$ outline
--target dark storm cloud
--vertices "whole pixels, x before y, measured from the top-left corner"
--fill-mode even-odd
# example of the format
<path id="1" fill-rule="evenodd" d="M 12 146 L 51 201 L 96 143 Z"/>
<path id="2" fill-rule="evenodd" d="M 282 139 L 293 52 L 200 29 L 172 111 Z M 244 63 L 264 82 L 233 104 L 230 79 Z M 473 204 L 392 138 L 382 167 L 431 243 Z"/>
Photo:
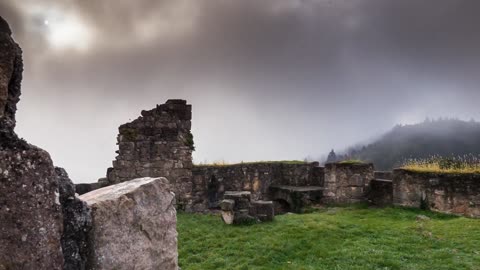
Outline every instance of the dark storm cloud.
<path id="1" fill-rule="evenodd" d="M 480 45 L 479 20 L 480 2 L 467 0 L 401 0 L 302 0 L 162 0 L 114 0 L 54 1 L 11 0 L 0 3 L 0 13 L 10 19 L 17 36 L 25 50 L 27 64 L 24 95 L 19 114 L 19 129 L 24 136 L 50 150 L 56 161 L 69 169 L 78 181 L 89 181 L 101 176 L 113 157 L 115 132 L 117 125 L 137 116 L 139 111 L 174 97 L 187 98 L 194 106 L 194 131 L 197 143 L 196 162 L 224 159 L 231 161 L 269 159 L 301 159 L 307 156 L 317 158 L 332 148 L 342 148 L 374 136 L 400 122 L 409 122 L 437 116 L 480 117 L 474 101 L 480 98 L 478 71 L 480 67 L 479 51 Z M 53 11 L 79 18 L 92 34 L 87 50 L 59 49 L 49 44 L 47 28 L 37 25 Z M 42 116 L 45 131 L 36 129 L 38 114 Z"/>

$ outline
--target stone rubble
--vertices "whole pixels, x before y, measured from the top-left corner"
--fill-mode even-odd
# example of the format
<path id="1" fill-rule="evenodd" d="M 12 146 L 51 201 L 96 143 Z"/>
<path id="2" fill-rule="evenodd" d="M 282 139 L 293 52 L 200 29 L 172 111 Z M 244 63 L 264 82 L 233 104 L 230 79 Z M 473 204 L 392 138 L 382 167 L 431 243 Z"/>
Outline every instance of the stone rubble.
<path id="1" fill-rule="evenodd" d="M 231 225 L 232 224 L 240 225 L 245 224 L 250 224 L 260 222 L 272 221 L 274 217 L 274 206 L 272 201 L 251 201 L 251 192 L 247 191 L 225 191 L 224 198 L 220 203 L 222 220 L 227 224 Z"/>

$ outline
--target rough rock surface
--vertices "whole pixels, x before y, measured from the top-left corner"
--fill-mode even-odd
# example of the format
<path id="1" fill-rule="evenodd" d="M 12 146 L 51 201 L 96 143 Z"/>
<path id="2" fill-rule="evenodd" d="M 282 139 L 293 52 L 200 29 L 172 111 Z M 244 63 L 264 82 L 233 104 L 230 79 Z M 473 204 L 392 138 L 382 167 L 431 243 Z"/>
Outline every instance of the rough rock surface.
<path id="1" fill-rule="evenodd" d="M 0 134 L 0 142 L 5 141 L 5 136 L 9 136 L 10 139 L 13 134 L 13 130 L 15 126 L 15 113 L 17 109 L 17 104 L 19 100 L 23 68 L 22 52 L 20 48 L 11 37 L 11 31 L 6 21 L 0 17 Z"/>
<path id="2" fill-rule="evenodd" d="M 64 266 L 64 270 L 82 270 L 86 269 L 86 264 L 88 252 L 87 239 L 88 233 L 91 228 L 91 221 L 90 210 L 85 202 L 75 197 L 75 186 L 64 169 L 60 168 L 54 168 L 58 177 L 60 196 L 60 202 L 62 206 L 62 210 L 64 219 L 63 223 L 64 229 L 61 240 L 62 248 L 65 262 Z"/>
<path id="3" fill-rule="evenodd" d="M 63 225 L 63 220 L 59 198 L 59 193 L 56 175 L 52 162 L 48 153 L 40 149 L 32 147 L 28 150 L 0 148 L 0 269 L 62 269 L 63 257 L 60 242 Z"/>
<path id="4" fill-rule="evenodd" d="M 124 270 L 138 269 L 153 270 L 160 269 L 165 270 L 178 269 L 177 252 L 176 211 L 174 205 L 174 195 L 166 178 L 140 178 L 95 190 L 79 197 L 89 205 L 92 210 L 93 227 L 89 235 L 89 246 L 90 252 L 88 269 L 101 270 Z"/>
<path id="5" fill-rule="evenodd" d="M 50 269 L 54 270 L 63 268 L 63 258 L 60 240 L 63 228 L 63 220 L 59 197 L 59 189 L 56 175 L 52 161 L 48 153 L 19 139 L 14 132 L 16 105 L 19 100 L 23 67 L 21 50 L 11 37 L 11 31 L 6 22 L 0 17 L 0 179 L 0 269 Z"/>

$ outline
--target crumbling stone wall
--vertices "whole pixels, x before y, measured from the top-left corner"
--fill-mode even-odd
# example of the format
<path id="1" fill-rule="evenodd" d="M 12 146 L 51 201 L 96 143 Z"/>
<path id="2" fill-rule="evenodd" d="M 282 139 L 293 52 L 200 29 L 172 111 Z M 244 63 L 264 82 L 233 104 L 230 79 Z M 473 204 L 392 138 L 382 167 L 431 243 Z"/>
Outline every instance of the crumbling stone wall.
<path id="1" fill-rule="evenodd" d="M 480 217 L 480 174 L 457 174 L 418 173 L 400 169 L 394 170 L 393 191 L 393 201 L 395 205 L 429 209 L 435 211 L 452 214 L 464 215 L 470 217 Z"/>
<path id="2" fill-rule="evenodd" d="M 367 196 L 371 182 L 374 178 L 374 168 L 373 164 L 353 163 L 330 163 L 325 165 L 325 181 L 323 199 L 324 203 L 352 203 L 363 202 L 367 200 Z"/>
<path id="3" fill-rule="evenodd" d="M 319 167 L 318 162 L 301 164 L 275 163 L 264 162 L 264 163 L 239 164 L 222 166 L 195 166 L 193 169 L 192 194 L 192 201 L 193 205 L 187 210 L 196 211 L 203 211 L 209 208 L 218 206 L 218 202 L 222 199 L 225 191 L 250 191 L 252 200 L 270 200 L 269 195 L 269 188 L 273 185 L 300 186 L 323 186 L 323 167 Z"/>
<path id="4" fill-rule="evenodd" d="M 107 171 L 107 186 L 141 177 L 167 177 L 171 183 L 174 191 L 177 195 L 177 203 L 191 204 L 190 197 L 192 190 L 191 180 L 193 163 L 192 165 L 193 138 L 191 131 L 192 107 L 184 100 L 168 100 L 166 104 L 158 105 L 155 109 L 148 111 L 142 111 L 140 118 L 119 127 L 118 143 L 119 147 L 118 155 L 113 163 L 113 167 Z"/>

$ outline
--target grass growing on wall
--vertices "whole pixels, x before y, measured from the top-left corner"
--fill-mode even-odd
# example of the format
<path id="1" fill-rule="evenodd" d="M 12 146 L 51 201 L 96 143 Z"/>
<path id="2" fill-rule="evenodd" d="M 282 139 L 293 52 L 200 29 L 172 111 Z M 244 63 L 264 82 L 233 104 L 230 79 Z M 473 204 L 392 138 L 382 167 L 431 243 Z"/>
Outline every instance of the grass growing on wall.
<path id="1" fill-rule="evenodd" d="M 463 174 L 480 173 L 480 160 L 477 156 L 471 155 L 464 155 L 466 156 L 448 157 L 450 158 L 435 156 L 425 159 L 411 159 L 406 161 L 402 167 L 404 169 L 415 172 L 436 173 L 459 174 Z"/>
<path id="2" fill-rule="evenodd" d="M 347 160 L 341 161 L 338 163 L 343 164 L 353 164 L 351 165 L 360 164 L 364 164 L 366 163 L 361 160 L 351 159 L 353 160 Z"/>
<path id="3" fill-rule="evenodd" d="M 305 270 L 330 269 L 413 269 L 417 270 L 468 269 L 480 269 L 480 220 L 456 217 L 416 210 L 394 208 L 372 209 L 359 206 L 343 208 L 328 208 L 315 213 L 300 215 L 292 214 L 277 216 L 274 222 L 242 227 L 224 225 L 218 216 L 179 213 L 178 218 L 179 246 L 179 260 L 182 270 L 237 269 L 262 269 L 266 270 L 279 269 Z M 418 215 L 429 216 L 429 220 L 417 220 Z"/>

